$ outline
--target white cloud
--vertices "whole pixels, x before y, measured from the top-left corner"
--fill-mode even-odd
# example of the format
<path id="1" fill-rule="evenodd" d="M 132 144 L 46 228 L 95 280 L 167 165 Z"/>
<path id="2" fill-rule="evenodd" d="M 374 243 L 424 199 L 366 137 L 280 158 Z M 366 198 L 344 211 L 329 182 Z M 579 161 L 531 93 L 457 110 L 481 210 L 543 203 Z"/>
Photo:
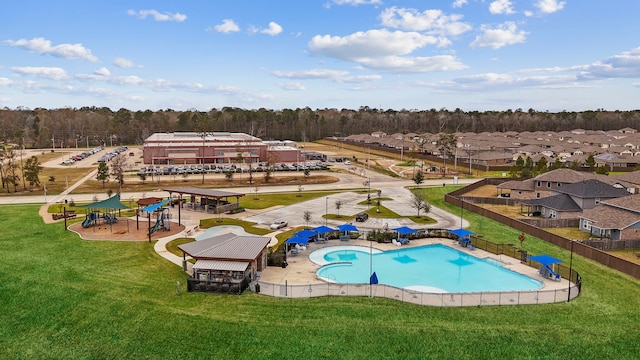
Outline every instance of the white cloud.
<path id="1" fill-rule="evenodd" d="M 324 36 L 318 35 L 314 36 L 308 45 L 310 49 L 314 54 L 352 61 L 358 61 L 370 58 L 409 54 L 415 50 L 430 44 L 433 45 L 439 43 L 436 37 L 424 35 L 417 32 L 390 31 L 384 30 L 371 30 L 364 32 L 357 32 L 345 37 L 325 35 Z"/>
<path id="2" fill-rule="evenodd" d="M 517 25 L 513 22 L 506 22 L 495 28 L 491 28 L 487 26 L 481 26 L 483 33 L 477 36 L 474 41 L 470 45 L 471 48 L 481 48 L 488 47 L 496 49 L 506 46 L 524 42 L 526 39 L 526 32 L 522 30 L 517 30 Z"/>
<path id="3" fill-rule="evenodd" d="M 553 0 L 539 0 L 533 5 L 536 7 L 543 13 L 548 14 L 556 12 L 562 10 L 566 4 L 566 2 L 565 1 Z"/>
<path id="4" fill-rule="evenodd" d="M 282 26 L 274 22 L 269 22 L 269 25 L 267 29 L 264 29 L 260 31 L 261 33 L 273 36 L 280 34 L 283 30 Z"/>
<path id="5" fill-rule="evenodd" d="M 13 81 L 7 78 L 1 77 L 0 78 L 0 86 L 8 86 L 14 83 L 13 82 Z"/>
<path id="6" fill-rule="evenodd" d="M 624 52 L 618 55 L 612 56 L 602 61 L 597 62 L 591 65 L 586 66 L 580 74 L 581 79 L 612 78 L 640 78 L 640 46 L 630 51 Z"/>
<path id="7" fill-rule="evenodd" d="M 291 91 L 303 91 L 307 88 L 300 83 L 298 82 L 289 82 L 287 83 L 280 83 L 276 85 L 278 86 L 284 90 Z"/>
<path id="8" fill-rule="evenodd" d="M 369 59 L 361 61 L 362 65 L 368 68 L 376 70 L 397 73 L 419 73 L 430 72 L 449 71 L 465 69 L 467 66 L 457 60 L 454 56 L 448 55 L 442 55 L 430 57 L 406 57 L 392 56 L 374 59 Z"/>
<path id="9" fill-rule="evenodd" d="M 156 10 L 142 10 L 138 11 L 134 10 L 128 10 L 127 14 L 132 16 L 136 16 L 141 19 L 146 19 L 147 15 L 153 17 L 155 21 L 169 21 L 182 22 L 186 20 L 187 16 L 183 14 L 177 13 L 168 13 L 170 12 L 161 13 Z"/>
<path id="10" fill-rule="evenodd" d="M 468 31 L 472 28 L 469 24 L 460 21 L 464 16 L 455 14 L 447 16 L 440 10 L 427 10 L 420 12 L 414 9 L 410 9 L 391 7 L 383 11 L 380 16 L 381 21 L 384 26 L 403 30 L 427 32 L 433 34 L 451 35 L 456 36 Z"/>
<path id="11" fill-rule="evenodd" d="M 64 80 L 68 78 L 68 77 L 64 69 L 57 67 L 12 67 L 12 70 L 17 73 L 24 75 L 30 75 L 47 78 L 55 80 Z"/>
<path id="12" fill-rule="evenodd" d="M 34 38 L 30 40 L 22 39 L 16 41 L 8 40 L 4 42 L 11 46 L 18 47 L 40 54 L 46 54 L 67 59 L 80 59 L 92 62 L 96 62 L 99 60 L 94 56 L 93 56 L 90 50 L 86 48 L 81 44 L 61 44 L 52 46 L 50 41 L 40 37 L 38 38 Z"/>
<path id="13" fill-rule="evenodd" d="M 224 19 L 221 24 L 216 25 L 212 28 L 216 31 L 222 33 L 229 33 L 241 31 L 238 25 L 231 19 Z"/>
<path id="14" fill-rule="evenodd" d="M 336 79 L 344 77 L 350 74 L 346 71 L 337 70 L 319 69 L 309 69 L 311 70 L 295 71 L 273 71 L 272 74 L 277 77 L 281 78 L 294 79 Z"/>
<path id="15" fill-rule="evenodd" d="M 139 67 L 141 66 L 138 66 L 131 60 L 125 58 L 119 57 L 118 57 L 113 60 L 113 64 L 121 68 L 126 68 Z"/>
<path id="16" fill-rule="evenodd" d="M 452 5 L 453 8 L 457 8 L 467 4 L 469 2 L 466 0 L 455 0 Z"/>
<path id="17" fill-rule="evenodd" d="M 513 9 L 513 4 L 508 0 L 496 0 L 491 3 L 490 2 L 489 9 L 490 13 L 495 14 L 506 14 L 508 15 L 516 13 Z"/>
<path id="18" fill-rule="evenodd" d="M 110 76 L 111 75 L 110 71 L 106 68 L 104 67 L 102 67 L 94 71 L 94 74 L 99 76 L 106 77 Z"/>

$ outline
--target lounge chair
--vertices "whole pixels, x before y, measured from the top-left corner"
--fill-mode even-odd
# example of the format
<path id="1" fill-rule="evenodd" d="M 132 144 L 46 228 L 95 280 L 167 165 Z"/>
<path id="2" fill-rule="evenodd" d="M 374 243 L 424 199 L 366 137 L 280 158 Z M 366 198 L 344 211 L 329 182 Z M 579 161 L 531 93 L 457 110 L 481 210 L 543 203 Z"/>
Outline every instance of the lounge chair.
<path id="1" fill-rule="evenodd" d="M 397 242 L 398 241 L 401 245 L 404 245 L 409 244 L 410 240 L 407 238 L 398 238 Z"/>
<path id="2" fill-rule="evenodd" d="M 290 251 L 291 255 L 297 255 L 299 251 L 298 250 L 298 249 L 294 247 L 294 249 L 293 247 Z"/>
<path id="3" fill-rule="evenodd" d="M 308 248 L 305 245 L 295 244 L 295 249 L 297 249 L 299 251 L 304 251 Z"/>
<path id="4" fill-rule="evenodd" d="M 395 239 L 392 239 L 392 244 L 399 247 L 403 245 Z"/>

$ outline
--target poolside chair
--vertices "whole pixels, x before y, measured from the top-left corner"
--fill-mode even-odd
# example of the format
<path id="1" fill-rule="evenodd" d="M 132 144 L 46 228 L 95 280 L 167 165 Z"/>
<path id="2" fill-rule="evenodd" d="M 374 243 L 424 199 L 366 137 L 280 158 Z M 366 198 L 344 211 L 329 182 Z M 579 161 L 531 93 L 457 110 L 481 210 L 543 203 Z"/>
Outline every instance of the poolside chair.
<path id="1" fill-rule="evenodd" d="M 294 247 L 294 249 L 293 247 L 290 251 L 291 255 L 297 255 L 298 253 L 298 249 Z"/>
<path id="2" fill-rule="evenodd" d="M 299 251 L 304 251 L 308 248 L 305 245 L 295 244 L 295 248 Z"/>
<path id="3" fill-rule="evenodd" d="M 395 239 L 392 239 L 392 244 L 398 247 L 399 247 L 403 245 Z"/>

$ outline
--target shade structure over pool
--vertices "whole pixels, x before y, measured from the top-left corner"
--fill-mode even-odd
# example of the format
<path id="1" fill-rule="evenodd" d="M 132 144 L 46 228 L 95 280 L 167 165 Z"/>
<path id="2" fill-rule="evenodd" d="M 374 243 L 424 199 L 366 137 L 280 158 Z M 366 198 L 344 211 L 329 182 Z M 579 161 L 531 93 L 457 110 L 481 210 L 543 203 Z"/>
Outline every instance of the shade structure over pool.
<path id="1" fill-rule="evenodd" d="M 324 226 L 319 226 L 312 229 L 310 229 L 318 234 L 324 234 L 336 231 L 336 230 L 329 227 L 322 225 Z"/>
<path id="2" fill-rule="evenodd" d="M 285 241 L 285 243 L 290 244 L 304 244 L 304 245 L 308 244 L 309 240 L 309 238 L 294 236 Z"/>
<path id="3" fill-rule="evenodd" d="M 448 232 L 455 235 L 459 237 L 464 237 L 469 235 L 474 234 L 474 233 L 468 230 L 461 228 L 454 230 L 448 230 Z"/>
<path id="4" fill-rule="evenodd" d="M 344 225 L 339 225 L 338 228 L 339 230 L 344 232 L 353 231 L 358 231 L 357 227 L 352 224 L 342 224 Z"/>
<path id="5" fill-rule="evenodd" d="M 529 259 L 537 262 L 544 266 L 548 266 L 554 264 L 563 262 L 564 261 L 553 257 L 549 255 L 543 254 L 544 255 L 529 256 Z"/>
<path id="6" fill-rule="evenodd" d="M 391 229 L 395 231 L 396 231 L 401 235 L 405 235 L 413 233 L 418 232 L 418 230 L 412 229 L 406 226 L 402 226 L 402 227 Z"/>
<path id="7" fill-rule="evenodd" d="M 298 232 L 294 234 L 294 237 L 298 237 L 307 238 L 307 239 L 311 237 L 316 235 L 317 233 L 314 231 L 306 229 Z"/>

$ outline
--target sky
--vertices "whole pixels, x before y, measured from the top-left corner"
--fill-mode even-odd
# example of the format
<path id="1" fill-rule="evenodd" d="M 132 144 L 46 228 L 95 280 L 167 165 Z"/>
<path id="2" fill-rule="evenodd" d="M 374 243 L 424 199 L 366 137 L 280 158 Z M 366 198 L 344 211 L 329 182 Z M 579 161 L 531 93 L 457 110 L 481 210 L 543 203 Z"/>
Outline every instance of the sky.
<path id="1" fill-rule="evenodd" d="M 421 110 L 440 109 L 475 111 L 534 110 L 538 111 L 631 110 L 640 109 L 640 1 L 634 0 L 255 0 L 123 1 L 53 0 L 3 1 L 0 13 L 0 107 L 12 109 L 103 107 L 134 110 L 207 110 L 224 107 L 280 109 L 308 108 Z"/>

